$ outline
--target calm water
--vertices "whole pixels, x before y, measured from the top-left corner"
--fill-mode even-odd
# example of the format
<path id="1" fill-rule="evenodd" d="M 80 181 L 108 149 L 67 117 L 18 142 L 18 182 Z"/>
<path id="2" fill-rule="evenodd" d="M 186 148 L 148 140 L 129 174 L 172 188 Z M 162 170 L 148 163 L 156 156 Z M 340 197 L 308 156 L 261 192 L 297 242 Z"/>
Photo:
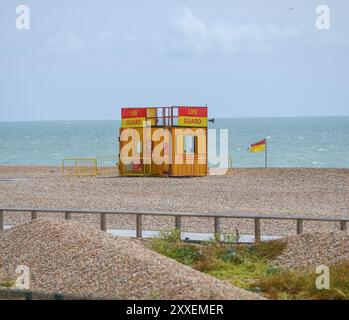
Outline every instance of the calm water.
<path id="1" fill-rule="evenodd" d="M 216 119 L 216 123 L 209 127 L 219 129 L 229 129 L 229 152 L 233 159 L 234 166 L 241 167 L 264 166 L 264 153 L 252 154 L 247 151 L 248 145 L 268 136 L 268 143 L 269 165 L 276 167 L 342 167 L 349 168 L 349 117 L 310 117 L 308 118 L 272 118 Z M 54 122 L 0 122 L 0 164 L 34 164 L 59 165 L 63 157 L 79 157 L 112 155 L 118 153 L 118 141 L 117 143 L 119 121 L 58 121 Z M 216 138 L 219 142 L 219 132 Z"/>

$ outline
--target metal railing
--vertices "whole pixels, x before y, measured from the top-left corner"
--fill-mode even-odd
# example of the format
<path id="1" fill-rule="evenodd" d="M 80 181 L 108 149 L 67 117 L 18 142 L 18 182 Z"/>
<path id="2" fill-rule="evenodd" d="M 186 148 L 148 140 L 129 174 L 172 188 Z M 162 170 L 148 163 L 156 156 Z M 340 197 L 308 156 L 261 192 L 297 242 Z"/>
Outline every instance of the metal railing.
<path id="1" fill-rule="evenodd" d="M 114 176 L 118 175 L 119 171 L 118 163 L 119 161 L 119 156 L 117 155 L 113 155 L 111 156 L 100 156 L 96 157 L 97 167 L 97 175 L 100 176 Z"/>
<path id="2" fill-rule="evenodd" d="M 90 157 L 84 158 L 66 158 L 62 160 L 62 171 L 63 175 L 68 176 L 75 176 L 79 177 L 88 176 L 116 176 L 118 173 L 118 155 L 111 156 Z"/>
<path id="3" fill-rule="evenodd" d="M 97 174 L 97 161 L 95 157 L 92 157 L 88 158 L 66 158 L 62 160 L 62 171 L 63 175 L 68 176 L 96 176 Z"/>
<path id="4" fill-rule="evenodd" d="M 111 156 L 88 157 L 84 158 L 66 158 L 62 160 L 62 174 L 65 176 L 88 177 L 105 176 L 104 177 L 119 176 L 119 155 L 113 155 Z M 232 156 L 228 156 L 222 160 L 226 163 L 221 167 L 221 157 L 208 157 L 207 159 L 209 171 L 209 174 L 218 175 L 224 175 L 228 169 L 233 168 Z M 131 164 L 123 166 L 123 175 L 132 176 L 150 176 L 152 168 L 151 165 L 141 164 L 138 170 L 134 169 L 138 166 L 132 163 L 133 157 L 123 159 Z M 197 155 L 199 156 L 206 158 L 206 155 Z"/>
<path id="5" fill-rule="evenodd" d="M 245 214 L 236 214 L 231 212 L 221 213 L 174 212 L 128 211 L 91 210 L 65 209 L 50 209 L 28 208 L 0 208 L 0 230 L 4 230 L 4 216 L 5 212 L 26 212 L 31 213 L 31 219 L 33 220 L 37 219 L 37 213 L 63 213 L 66 220 L 70 220 L 73 214 L 96 214 L 100 216 L 100 230 L 107 231 L 107 215 L 131 215 L 135 216 L 136 238 L 142 238 L 142 226 L 143 216 L 156 216 L 175 217 L 175 228 L 181 233 L 181 218 L 185 217 L 206 218 L 213 218 L 214 235 L 217 240 L 221 239 L 221 219 L 248 219 L 254 221 L 254 230 L 255 242 L 261 242 L 261 220 L 287 220 L 296 222 L 296 234 L 303 234 L 303 222 L 306 221 L 329 222 L 340 223 L 340 230 L 344 231 L 347 230 L 347 222 L 349 221 L 349 217 L 338 217 L 332 216 L 316 217 L 296 215 L 292 216 Z"/>

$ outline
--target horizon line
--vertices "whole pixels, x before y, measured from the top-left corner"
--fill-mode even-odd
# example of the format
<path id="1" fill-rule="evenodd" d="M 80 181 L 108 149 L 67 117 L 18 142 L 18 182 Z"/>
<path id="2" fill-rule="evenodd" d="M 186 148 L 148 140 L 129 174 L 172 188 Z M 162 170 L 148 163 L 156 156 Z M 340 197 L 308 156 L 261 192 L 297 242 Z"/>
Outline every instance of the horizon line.
<path id="1" fill-rule="evenodd" d="M 320 118 L 333 117 L 331 118 L 338 117 L 349 117 L 349 114 L 345 115 L 312 115 L 290 116 L 256 116 L 252 117 L 246 116 L 224 117 L 225 116 L 215 117 L 209 117 L 207 118 L 222 119 L 264 119 L 297 118 Z M 119 121 L 122 119 L 120 118 L 116 118 L 112 119 L 56 119 L 34 120 L 0 120 L 0 123 L 7 123 L 28 122 L 70 122 L 74 121 L 78 122 L 89 121 Z"/>

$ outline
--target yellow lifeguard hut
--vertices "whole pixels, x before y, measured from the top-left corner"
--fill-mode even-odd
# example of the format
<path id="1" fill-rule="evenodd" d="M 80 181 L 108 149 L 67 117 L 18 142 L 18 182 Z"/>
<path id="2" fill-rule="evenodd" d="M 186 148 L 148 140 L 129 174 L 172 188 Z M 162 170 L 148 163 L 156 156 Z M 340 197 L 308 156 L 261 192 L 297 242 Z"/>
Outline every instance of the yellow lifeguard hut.
<path id="1" fill-rule="evenodd" d="M 208 174 L 207 144 L 208 107 L 186 106 L 172 106 L 170 107 L 161 107 L 121 108 L 121 125 L 119 139 L 119 145 L 120 149 L 119 156 L 119 172 L 121 176 L 170 176 L 174 177 L 197 176 L 204 176 Z"/>

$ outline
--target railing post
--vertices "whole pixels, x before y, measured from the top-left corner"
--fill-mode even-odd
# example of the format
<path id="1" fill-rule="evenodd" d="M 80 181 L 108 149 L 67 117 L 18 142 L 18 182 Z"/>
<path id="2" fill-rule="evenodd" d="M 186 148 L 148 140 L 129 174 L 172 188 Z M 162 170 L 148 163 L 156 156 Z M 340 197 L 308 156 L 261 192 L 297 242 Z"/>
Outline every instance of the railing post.
<path id="1" fill-rule="evenodd" d="M 71 220 L 71 213 L 69 212 L 65 212 L 65 219 L 67 220 Z"/>
<path id="2" fill-rule="evenodd" d="M 106 215 L 105 213 L 101 213 L 100 216 L 100 223 L 101 229 L 102 231 L 106 231 L 107 230 L 106 225 Z"/>
<path id="3" fill-rule="evenodd" d="M 141 214 L 137 214 L 136 217 L 136 237 L 138 238 L 142 238 L 142 216 Z"/>
<path id="4" fill-rule="evenodd" d="M 32 211 L 31 214 L 31 220 L 36 220 L 37 218 L 37 212 L 36 211 Z"/>
<path id="5" fill-rule="evenodd" d="M 0 230 L 4 230 L 4 211 L 2 210 L 0 210 Z"/>
<path id="6" fill-rule="evenodd" d="M 25 300 L 32 300 L 33 296 L 33 293 L 30 291 L 26 292 L 25 293 Z"/>
<path id="7" fill-rule="evenodd" d="M 303 233 L 303 219 L 297 219 L 297 235 L 299 235 Z"/>
<path id="8" fill-rule="evenodd" d="M 77 164 L 77 160 L 75 160 L 75 176 L 78 176 L 78 169 Z"/>
<path id="9" fill-rule="evenodd" d="M 340 230 L 342 231 L 346 231 L 347 229 L 347 221 L 343 221 L 345 220 L 341 221 L 340 222 Z"/>
<path id="10" fill-rule="evenodd" d="M 255 239 L 255 243 L 257 243 L 261 242 L 261 233 L 260 222 L 260 218 L 254 218 L 254 227 Z"/>
<path id="11" fill-rule="evenodd" d="M 214 217 L 214 237 L 216 241 L 221 241 L 221 231 L 220 218 L 218 217 Z"/>
<path id="12" fill-rule="evenodd" d="M 175 216 L 175 228 L 179 234 L 179 239 L 181 239 L 181 217 L 179 216 Z"/>

